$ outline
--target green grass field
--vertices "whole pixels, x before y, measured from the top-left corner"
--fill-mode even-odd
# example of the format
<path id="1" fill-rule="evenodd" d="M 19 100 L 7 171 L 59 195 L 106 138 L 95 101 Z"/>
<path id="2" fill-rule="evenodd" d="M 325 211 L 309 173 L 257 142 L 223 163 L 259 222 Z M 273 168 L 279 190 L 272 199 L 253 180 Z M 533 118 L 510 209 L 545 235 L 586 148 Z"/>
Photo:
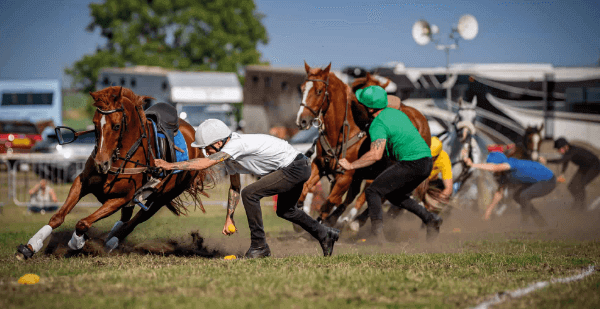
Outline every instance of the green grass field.
<path id="1" fill-rule="evenodd" d="M 41 252 L 25 263 L 12 257 L 18 244 L 24 243 L 48 221 L 51 215 L 29 214 L 24 208 L 6 205 L 0 217 L 0 308 L 103 308 L 107 307 L 152 308 L 174 307 L 179 308 L 411 308 L 463 308 L 475 306 L 496 293 L 525 287 L 534 282 L 575 275 L 589 265 L 598 265 L 600 258 L 600 244 L 596 235 L 589 240 L 545 240 L 543 235 L 553 232 L 519 230 L 510 233 L 481 235 L 466 238 L 468 227 L 463 226 L 463 240 L 451 242 L 452 233 L 444 229 L 438 243 L 424 244 L 423 236 L 387 244 L 383 247 L 356 244 L 355 239 L 346 237 L 337 245 L 333 257 L 322 258 L 317 242 L 294 235 L 290 224 L 277 217 L 271 206 L 263 206 L 264 223 L 273 254 L 272 258 L 257 260 L 223 260 L 222 255 L 243 253 L 249 245 L 249 233 L 242 205 L 236 213 L 238 232 L 229 238 L 220 234 L 224 220 L 224 209 L 218 205 L 208 206 L 206 215 L 198 210 L 184 217 L 176 217 L 164 209 L 133 232 L 124 244 L 130 248 L 144 248 L 159 253 L 120 252 L 109 255 L 87 247 L 99 246 L 103 233 L 109 230 L 118 217 L 114 216 L 96 224 L 84 250 L 89 254 L 66 258 Z M 507 301 L 493 308 L 596 308 L 600 306 L 600 276 L 597 272 L 583 280 L 565 284 L 555 284 L 520 298 Z M 170 254 L 172 245 L 191 244 L 190 232 L 196 232 L 204 238 L 204 246 L 216 252 L 215 258 Z M 76 222 L 95 210 L 88 208 L 76 208 L 53 234 L 63 236 L 64 246 L 72 233 Z M 38 274 L 42 279 L 36 285 L 20 285 L 16 280 L 28 273 Z M 214 200 L 221 200 L 227 187 L 220 186 L 214 190 Z M 404 234 L 418 233 L 405 227 Z M 408 220 L 405 226 L 418 225 Z"/>

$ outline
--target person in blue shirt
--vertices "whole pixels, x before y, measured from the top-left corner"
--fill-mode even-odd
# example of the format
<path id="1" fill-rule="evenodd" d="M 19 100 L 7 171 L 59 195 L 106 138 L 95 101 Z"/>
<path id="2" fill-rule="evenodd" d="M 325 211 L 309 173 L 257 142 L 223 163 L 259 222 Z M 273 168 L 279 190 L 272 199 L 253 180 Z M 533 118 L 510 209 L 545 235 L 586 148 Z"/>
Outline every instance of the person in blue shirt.
<path id="1" fill-rule="evenodd" d="M 521 160 L 513 158 L 507 158 L 502 152 L 491 152 L 488 156 L 486 163 L 474 164 L 468 157 L 464 159 L 466 165 L 475 168 L 492 172 L 497 175 L 496 179 L 499 183 L 499 188 L 494 194 L 492 202 L 488 207 L 483 220 L 489 220 L 492 212 L 502 198 L 503 192 L 506 185 L 516 186 L 516 192 L 512 198 L 521 206 L 522 221 L 525 223 L 530 216 L 538 226 L 545 226 L 547 223 L 531 202 L 532 199 L 545 196 L 552 192 L 556 186 L 556 177 L 552 171 L 540 163 L 528 160 Z"/>

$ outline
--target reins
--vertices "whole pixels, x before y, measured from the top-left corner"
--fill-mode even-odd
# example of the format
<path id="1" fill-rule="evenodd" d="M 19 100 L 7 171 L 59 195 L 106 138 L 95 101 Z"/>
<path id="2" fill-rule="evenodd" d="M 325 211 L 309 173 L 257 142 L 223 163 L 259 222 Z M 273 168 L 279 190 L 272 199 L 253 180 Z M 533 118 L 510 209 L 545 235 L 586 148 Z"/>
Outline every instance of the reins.
<path id="1" fill-rule="evenodd" d="M 307 79 L 304 81 L 322 82 L 326 85 L 325 92 L 322 101 L 317 111 L 314 110 L 302 102 L 301 105 L 309 110 L 318 120 L 319 136 L 318 140 L 322 148 L 326 155 L 326 163 L 331 158 L 333 158 L 336 167 L 340 156 L 344 159 L 346 157 L 347 149 L 351 147 L 363 138 L 367 133 L 361 130 L 358 134 L 349 139 L 348 138 L 350 131 L 350 125 L 348 121 L 348 114 L 350 102 L 350 97 L 347 96 L 344 118 L 341 128 L 342 140 L 341 145 L 338 145 L 339 141 L 339 135 L 334 149 L 327 138 L 324 126 L 324 122 L 321 120 L 325 115 L 331 104 L 331 99 L 328 100 L 329 96 L 328 85 L 329 87 L 329 74 L 327 80 L 317 79 Z M 325 175 L 327 176 L 339 174 L 343 174 L 344 170 L 340 168 L 335 168 Z M 326 101 L 330 101 L 325 110 L 322 109 Z M 330 182 L 334 180 L 330 178 Z"/>

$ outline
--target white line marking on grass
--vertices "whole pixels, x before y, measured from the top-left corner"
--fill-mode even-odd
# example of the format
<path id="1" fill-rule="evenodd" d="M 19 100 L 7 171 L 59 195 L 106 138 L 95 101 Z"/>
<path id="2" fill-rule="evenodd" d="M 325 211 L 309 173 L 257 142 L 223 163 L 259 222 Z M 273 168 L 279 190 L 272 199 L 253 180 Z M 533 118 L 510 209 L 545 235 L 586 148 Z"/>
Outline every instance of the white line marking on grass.
<path id="1" fill-rule="evenodd" d="M 530 285 L 524 288 L 506 292 L 497 293 L 493 297 L 482 303 L 472 308 L 479 309 L 485 309 L 489 308 L 489 306 L 501 303 L 505 301 L 510 298 L 518 298 L 530 293 L 536 290 L 544 288 L 548 286 L 553 283 L 568 283 L 574 281 L 580 280 L 594 273 L 595 269 L 595 265 L 591 265 L 585 270 L 579 274 L 571 277 L 554 279 L 547 281 L 537 282 Z"/>

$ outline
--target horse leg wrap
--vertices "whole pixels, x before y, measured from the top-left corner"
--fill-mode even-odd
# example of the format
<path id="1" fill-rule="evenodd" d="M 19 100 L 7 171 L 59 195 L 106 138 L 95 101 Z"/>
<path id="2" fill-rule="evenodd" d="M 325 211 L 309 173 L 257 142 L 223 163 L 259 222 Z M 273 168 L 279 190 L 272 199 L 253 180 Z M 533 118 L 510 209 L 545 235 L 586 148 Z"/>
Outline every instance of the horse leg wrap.
<path id="1" fill-rule="evenodd" d="M 105 250 L 109 253 L 118 247 L 119 243 L 119 239 L 116 237 L 111 237 L 105 244 Z"/>
<path id="2" fill-rule="evenodd" d="M 117 221 L 114 225 L 113 227 L 108 234 L 106 238 L 107 240 L 107 242 L 113 237 L 117 230 L 118 231 L 124 224 L 125 223 L 121 221 Z"/>
<path id="3" fill-rule="evenodd" d="M 358 211 L 357 209 L 353 207 L 349 212 L 349 214 L 345 216 L 343 216 L 338 219 L 338 223 L 349 222 L 353 220 L 356 215 Z"/>
<path id="4" fill-rule="evenodd" d="M 310 214 L 312 203 L 312 202 L 314 195 L 313 193 L 307 193 L 303 205 L 303 210 L 305 213 Z"/>
<path id="5" fill-rule="evenodd" d="M 50 235 L 52 231 L 52 227 L 48 225 L 46 225 L 40 229 L 28 242 L 28 245 L 31 245 L 35 254 L 37 252 L 43 247 L 43 243 L 46 238 Z"/>
<path id="6" fill-rule="evenodd" d="M 84 235 L 80 236 L 78 236 L 77 237 L 76 232 L 74 232 L 72 237 L 68 243 L 68 247 L 73 250 L 81 250 L 83 247 L 85 243 Z"/>

